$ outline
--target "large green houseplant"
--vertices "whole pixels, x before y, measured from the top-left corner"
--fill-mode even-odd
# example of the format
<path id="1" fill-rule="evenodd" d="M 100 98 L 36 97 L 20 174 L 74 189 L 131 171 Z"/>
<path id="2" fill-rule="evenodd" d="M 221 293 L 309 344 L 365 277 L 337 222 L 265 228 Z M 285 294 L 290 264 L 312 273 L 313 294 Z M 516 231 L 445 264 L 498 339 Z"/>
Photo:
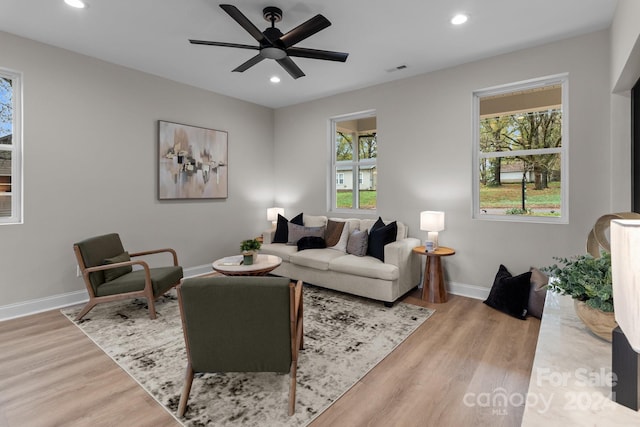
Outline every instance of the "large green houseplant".
<path id="1" fill-rule="evenodd" d="M 574 299 L 574 305 L 577 315 L 594 334 L 610 342 L 612 338 L 612 331 L 617 325 L 615 321 L 612 290 L 611 254 L 603 251 L 600 258 L 596 258 L 589 254 L 581 255 L 570 258 L 560 258 L 554 257 L 561 265 L 555 264 L 543 269 L 553 277 L 548 286 L 552 290 L 570 296 Z"/>

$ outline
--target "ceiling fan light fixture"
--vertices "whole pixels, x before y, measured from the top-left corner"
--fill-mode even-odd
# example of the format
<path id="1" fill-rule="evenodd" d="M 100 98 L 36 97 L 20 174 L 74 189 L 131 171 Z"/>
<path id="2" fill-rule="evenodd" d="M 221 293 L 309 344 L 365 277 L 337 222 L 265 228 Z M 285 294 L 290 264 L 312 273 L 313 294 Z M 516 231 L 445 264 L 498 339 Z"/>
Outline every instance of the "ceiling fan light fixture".
<path id="1" fill-rule="evenodd" d="M 81 9 L 86 7 L 86 3 L 84 1 L 80 0 L 64 0 L 66 4 L 72 7 Z"/>
<path id="2" fill-rule="evenodd" d="M 454 25 L 459 25 L 463 24 L 468 21 L 468 15 L 464 14 L 456 14 L 451 20 L 450 22 Z"/>
<path id="3" fill-rule="evenodd" d="M 286 52 L 282 49 L 275 47 L 265 47 L 260 50 L 261 57 L 262 56 L 269 59 L 282 59 L 286 57 L 287 56 Z"/>

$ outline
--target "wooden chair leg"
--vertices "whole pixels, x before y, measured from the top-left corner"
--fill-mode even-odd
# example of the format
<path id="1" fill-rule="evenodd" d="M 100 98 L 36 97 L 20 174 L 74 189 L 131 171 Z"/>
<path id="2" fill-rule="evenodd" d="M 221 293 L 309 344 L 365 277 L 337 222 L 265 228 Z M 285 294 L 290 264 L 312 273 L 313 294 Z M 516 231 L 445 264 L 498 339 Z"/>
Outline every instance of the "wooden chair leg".
<path id="1" fill-rule="evenodd" d="M 188 363 L 185 376 L 185 382 L 182 394 L 179 402 L 178 413 L 178 417 L 183 417 L 186 410 L 186 407 L 190 392 L 194 376 L 194 372 L 190 363 Z"/>
<path id="2" fill-rule="evenodd" d="M 296 395 L 296 381 L 297 365 L 297 361 L 293 360 L 292 363 L 290 372 L 291 380 L 290 386 L 289 403 L 289 416 L 293 415 L 295 411 Z"/>
<path id="3" fill-rule="evenodd" d="M 80 320 L 93 308 L 97 305 L 97 303 L 91 300 L 83 307 L 83 308 L 78 314 L 75 318 L 75 322 Z"/>
<path id="4" fill-rule="evenodd" d="M 152 320 L 156 319 L 155 303 L 155 299 L 152 295 L 151 297 L 147 297 L 148 303 L 149 316 Z"/>

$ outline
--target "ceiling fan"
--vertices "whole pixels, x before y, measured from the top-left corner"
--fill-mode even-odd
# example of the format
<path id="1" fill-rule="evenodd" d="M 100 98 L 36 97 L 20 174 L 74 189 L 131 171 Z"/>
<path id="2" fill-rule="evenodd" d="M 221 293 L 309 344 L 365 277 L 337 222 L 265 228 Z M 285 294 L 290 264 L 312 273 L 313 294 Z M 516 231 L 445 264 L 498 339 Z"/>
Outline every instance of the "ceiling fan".
<path id="1" fill-rule="evenodd" d="M 243 72 L 265 59 L 274 59 L 295 79 L 305 76 L 304 72 L 296 65 L 290 57 L 297 57 L 345 62 L 349 54 L 347 53 L 295 47 L 292 46 L 331 25 L 330 21 L 320 14 L 313 17 L 285 34 L 275 27 L 275 23 L 282 21 L 282 10 L 276 7 L 267 7 L 263 9 L 263 18 L 272 24 L 262 32 L 238 9 L 234 5 L 223 4 L 219 6 L 248 32 L 255 39 L 259 42 L 259 46 L 231 43 L 189 39 L 191 44 L 231 47 L 254 50 L 258 49 L 259 53 L 233 70 L 235 72 Z"/>

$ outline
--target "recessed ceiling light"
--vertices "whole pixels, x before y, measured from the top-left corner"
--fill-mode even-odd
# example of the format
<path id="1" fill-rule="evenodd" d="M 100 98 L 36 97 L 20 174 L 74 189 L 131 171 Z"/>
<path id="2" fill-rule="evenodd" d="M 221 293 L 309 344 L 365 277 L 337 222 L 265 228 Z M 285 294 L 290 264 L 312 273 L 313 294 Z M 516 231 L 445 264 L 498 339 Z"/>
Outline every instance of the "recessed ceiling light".
<path id="1" fill-rule="evenodd" d="M 85 8 L 86 6 L 85 2 L 81 0 L 64 0 L 66 4 L 72 7 L 77 8 Z"/>
<path id="2" fill-rule="evenodd" d="M 282 80 L 277 76 L 272 76 L 270 79 L 271 82 L 274 83 L 278 83 Z"/>
<path id="3" fill-rule="evenodd" d="M 457 14 L 451 19 L 451 23 L 454 25 L 460 25 L 468 21 L 468 16 L 464 14 Z"/>

